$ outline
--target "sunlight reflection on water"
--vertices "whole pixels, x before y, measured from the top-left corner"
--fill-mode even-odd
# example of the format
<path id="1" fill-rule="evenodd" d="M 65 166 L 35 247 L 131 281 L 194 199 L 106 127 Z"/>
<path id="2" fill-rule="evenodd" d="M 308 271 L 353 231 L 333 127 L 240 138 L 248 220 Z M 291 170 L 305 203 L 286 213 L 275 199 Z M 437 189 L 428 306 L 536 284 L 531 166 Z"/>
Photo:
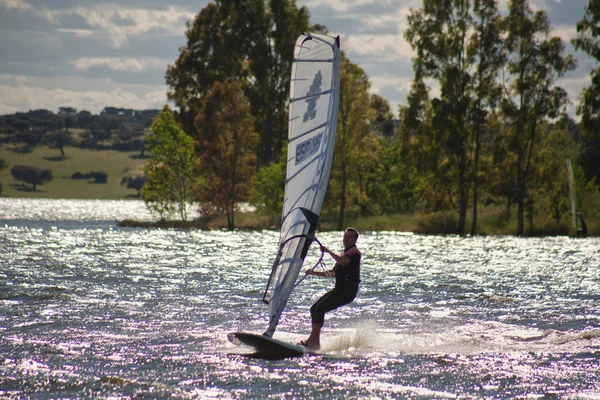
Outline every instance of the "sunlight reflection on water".
<path id="1" fill-rule="evenodd" d="M 600 255 L 598 239 L 482 237 L 425 236 L 390 232 L 362 233 L 359 242 L 363 255 L 361 292 L 353 304 L 327 315 L 322 355 L 279 361 L 254 360 L 238 355 L 246 350 L 227 342 L 226 333 L 238 330 L 262 332 L 266 325 L 266 307 L 260 302 L 279 234 L 272 231 L 203 231 L 122 229 L 85 220 L 66 229 L 59 226 L 38 227 L 34 221 L 15 218 L 0 228 L 0 397 L 189 398 L 379 398 L 420 397 L 426 398 L 600 397 Z M 293 294 L 275 337 L 295 343 L 309 334 L 308 306 L 330 287 L 332 282 L 310 277 Z M 341 232 L 319 233 L 322 243 L 340 250 Z M 318 257 L 317 248 L 312 248 L 305 264 L 314 263 Z"/>
<path id="2" fill-rule="evenodd" d="M 30 221 L 73 221 L 77 222 L 134 220 L 146 222 L 159 220 L 159 215 L 150 211 L 142 200 L 106 200 L 38 199 L 14 198 L 0 198 L 0 220 L 17 221 L 21 220 Z M 189 219 L 198 218 L 200 214 L 198 206 L 191 204 L 187 206 Z M 255 208 L 245 203 L 240 203 L 238 208 L 242 211 L 246 210 L 251 211 Z M 177 218 L 177 214 L 166 219 Z"/>

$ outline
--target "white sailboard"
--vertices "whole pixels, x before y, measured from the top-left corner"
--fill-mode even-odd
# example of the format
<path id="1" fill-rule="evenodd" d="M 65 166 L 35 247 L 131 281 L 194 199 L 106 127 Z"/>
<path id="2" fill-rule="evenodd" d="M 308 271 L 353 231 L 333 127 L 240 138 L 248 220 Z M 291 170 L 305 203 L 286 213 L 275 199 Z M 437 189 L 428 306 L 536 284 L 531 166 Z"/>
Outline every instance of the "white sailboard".
<path id="1" fill-rule="evenodd" d="M 254 344 L 250 333 L 234 333 L 229 336 L 232 341 L 236 340 L 255 347 L 259 352 L 282 345 L 272 338 L 288 300 L 299 279 L 299 274 L 309 248 L 314 239 L 314 234 L 327 188 L 332 162 L 337 123 L 340 80 L 340 48 L 339 37 L 334 38 L 326 35 L 312 34 L 304 34 L 297 38 L 291 74 L 289 112 L 287 173 L 279 243 L 277 253 L 263 298 L 269 309 L 269 325 L 263 335 L 256 335 L 256 341 L 261 343 L 260 347 Z M 282 353 L 289 353 L 290 346 L 302 353 L 307 351 L 305 347 L 286 344 L 286 350 L 281 348 Z"/>

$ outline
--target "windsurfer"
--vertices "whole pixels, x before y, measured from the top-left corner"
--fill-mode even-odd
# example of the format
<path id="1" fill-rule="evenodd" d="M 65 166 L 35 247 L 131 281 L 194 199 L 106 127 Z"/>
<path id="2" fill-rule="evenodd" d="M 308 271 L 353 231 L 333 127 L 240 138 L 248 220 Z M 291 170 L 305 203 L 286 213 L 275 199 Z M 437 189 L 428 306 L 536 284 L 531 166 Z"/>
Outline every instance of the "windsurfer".
<path id="1" fill-rule="evenodd" d="M 328 254 L 334 259 L 336 263 L 332 269 L 324 272 L 308 269 L 306 274 L 323 277 L 335 277 L 335 285 L 334 289 L 328 292 L 315 302 L 311 308 L 312 331 L 308 339 L 299 343 L 305 346 L 316 350 L 320 349 L 320 335 L 324 322 L 325 313 L 333 310 L 350 303 L 354 300 L 357 294 L 360 281 L 360 269 L 361 253 L 356 246 L 359 234 L 357 230 L 350 227 L 345 230 L 343 238 L 344 251 L 339 255 L 329 249 L 321 244 L 321 251 Z"/>

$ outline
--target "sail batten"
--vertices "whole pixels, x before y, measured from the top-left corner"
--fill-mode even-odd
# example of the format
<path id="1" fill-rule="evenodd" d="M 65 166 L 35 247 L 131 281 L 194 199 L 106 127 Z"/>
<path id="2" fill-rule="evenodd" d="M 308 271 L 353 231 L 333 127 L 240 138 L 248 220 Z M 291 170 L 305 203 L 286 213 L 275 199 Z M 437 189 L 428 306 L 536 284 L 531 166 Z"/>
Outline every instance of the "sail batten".
<path id="1" fill-rule="evenodd" d="M 327 123 L 324 123 L 320 125 L 309 130 L 305 132 L 300 133 L 296 136 L 292 138 L 289 139 L 289 142 L 295 141 L 302 137 L 312 133 L 327 126 Z"/>
<path id="2" fill-rule="evenodd" d="M 287 183 L 294 179 L 297 175 L 301 173 L 306 169 L 311 167 L 311 164 L 317 161 L 319 161 L 319 159 L 320 158 L 316 157 L 308 163 L 307 162 L 305 166 L 303 169 L 299 170 L 292 176 L 287 179 L 286 178 L 286 183 Z M 311 185 L 312 188 L 315 185 Z"/>
<path id="3" fill-rule="evenodd" d="M 331 63 L 334 61 L 330 59 L 313 59 L 311 60 L 293 60 L 300 63 L 306 62 L 321 63 Z"/>
<path id="4" fill-rule="evenodd" d="M 337 123 L 339 96 L 339 77 L 340 59 L 339 38 L 316 34 L 304 34 L 297 39 L 291 73 L 290 87 L 288 139 L 288 154 L 285 191 L 278 251 L 272 269 L 262 300 L 269 305 L 269 325 L 264 335 L 271 337 L 274 333 L 282 313 L 293 290 L 306 255 L 313 240 L 330 174 Z"/>
<path id="5" fill-rule="evenodd" d="M 317 97 L 331 93 L 331 90 L 330 90 L 325 91 L 316 93 L 312 93 L 312 94 L 301 97 L 295 98 L 290 99 L 290 103 L 293 103 L 298 101 L 305 100 L 310 98 Z"/>

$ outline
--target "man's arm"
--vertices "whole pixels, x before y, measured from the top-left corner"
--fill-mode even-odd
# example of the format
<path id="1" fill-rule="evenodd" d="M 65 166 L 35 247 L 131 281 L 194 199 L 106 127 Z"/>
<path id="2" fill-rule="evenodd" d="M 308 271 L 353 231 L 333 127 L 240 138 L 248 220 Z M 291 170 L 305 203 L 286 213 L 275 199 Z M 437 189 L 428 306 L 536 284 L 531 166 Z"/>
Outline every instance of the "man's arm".
<path id="1" fill-rule="evenodd" d="M 321 246 L 321 250 L 325 253 L 329 254 L 336 262 L 336 263 L 341 265 L 344 266 L 349 264 L 351 260 L 350 257 L 358 251 L 355 247 L 349 250 L 348 251 L 346 255 L 346 253 L 343 255 L 339 255 L 333 252 L 326 247 L 322 245 Z"/>
<path id="2" fill-rule="evenodd" d="M 328 278 L 333 277 L 335 276 L 335 272 L 333 270 L 323 271 L 316 271 L 308 269 L 306 272 L 307 275 L 311 275 L 316 276 Z"/>

